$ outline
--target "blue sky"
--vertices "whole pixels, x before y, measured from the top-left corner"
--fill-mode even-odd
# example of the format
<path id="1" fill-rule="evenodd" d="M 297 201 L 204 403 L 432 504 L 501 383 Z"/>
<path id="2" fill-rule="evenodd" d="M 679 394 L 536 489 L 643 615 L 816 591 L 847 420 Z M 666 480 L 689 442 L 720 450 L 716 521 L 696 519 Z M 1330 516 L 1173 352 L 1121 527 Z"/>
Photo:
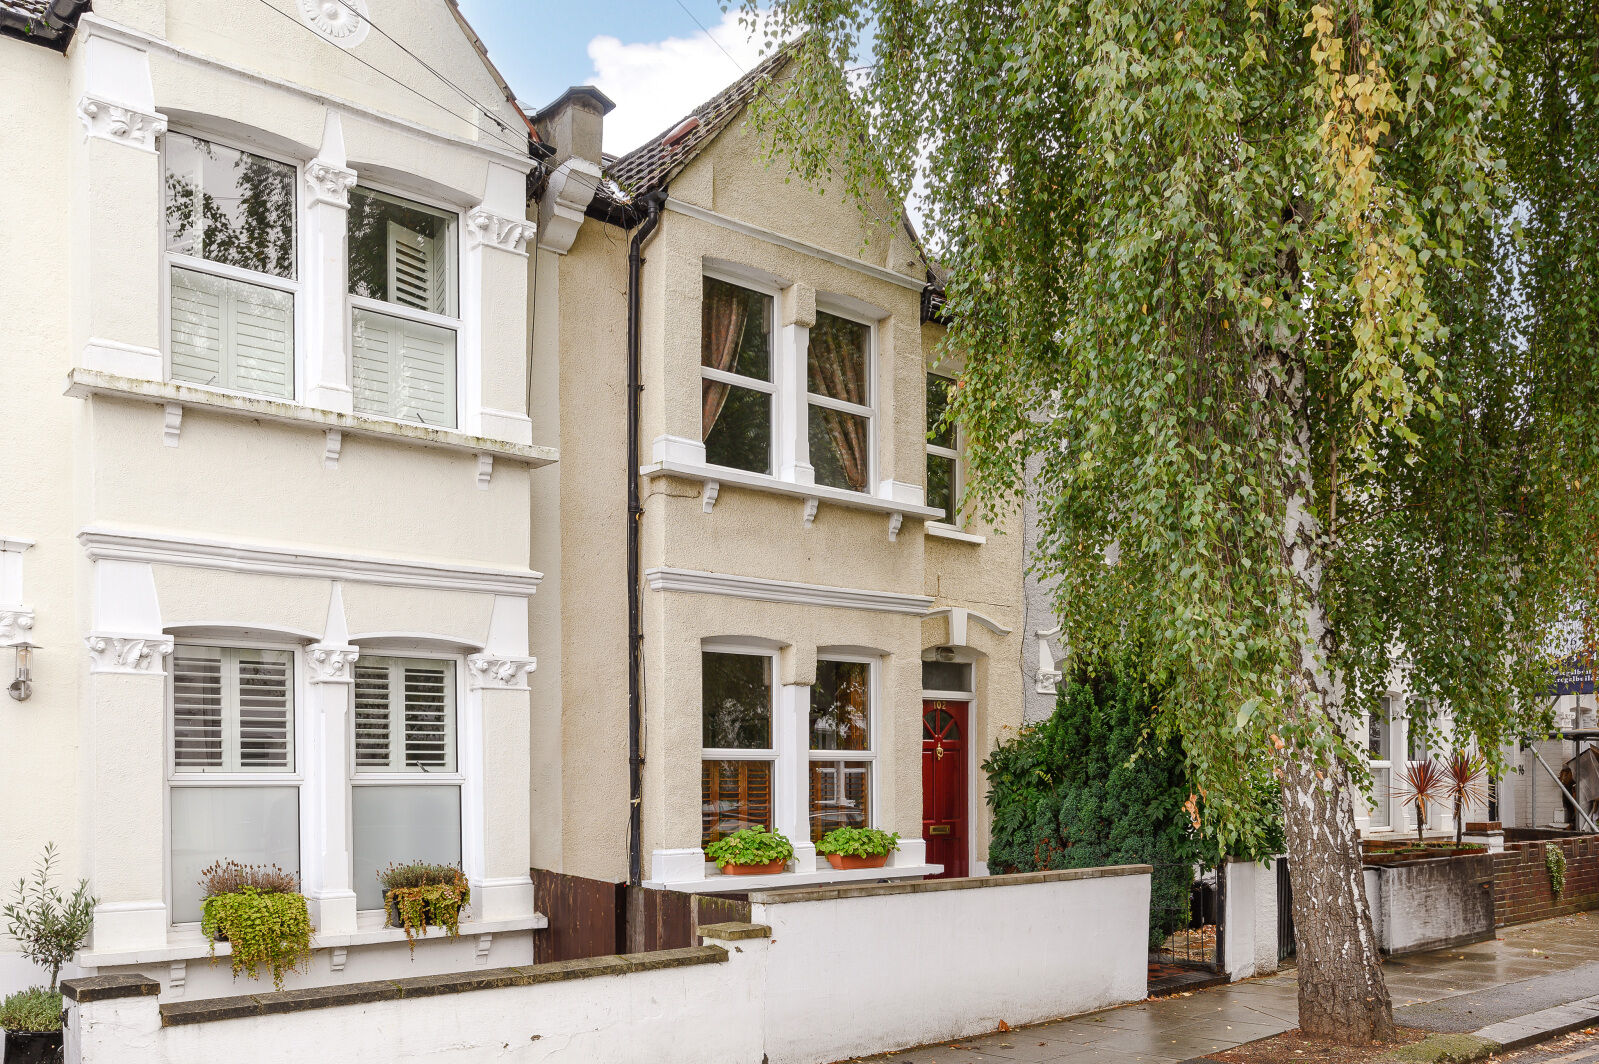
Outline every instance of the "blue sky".
<path id="1" fill-rule="evenodd" d="M 461 9 L 487 46 L 491 58 L 525 105 L 540 107 L 572 84 L 595 84 L 618 104 L 607 120 L 605 149 L 612 152 L 626 151 L 664 129 L 759 60 L 759 44 L 739 25 L 736 11 L 724 14 L 716 0 L 639 0 L 460 0 Z M 709 29 L 709 37 L 694 19 Z"/>

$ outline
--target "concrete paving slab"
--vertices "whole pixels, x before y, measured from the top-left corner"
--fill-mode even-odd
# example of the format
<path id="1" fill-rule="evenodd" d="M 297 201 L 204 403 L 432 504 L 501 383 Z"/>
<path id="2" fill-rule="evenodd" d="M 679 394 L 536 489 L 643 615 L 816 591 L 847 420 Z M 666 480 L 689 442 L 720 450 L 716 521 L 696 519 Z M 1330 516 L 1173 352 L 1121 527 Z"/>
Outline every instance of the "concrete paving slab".
<path id="1" fill-rule="evenodd" d="M 1599 995 L 1580 1001 L 1543 1010 L 1486 1026 L 1474 1032 L 1476 1036 L 1496 1042 L 1508 1050 L 1515 1049 L 1577 1030 L 1599 1022 Z"/>
<path id="2" fill-rule="evenodd" d="M 1559 1007 L 1586 996 L 1599 995 L 1599 963 L 1590 963 L 1562 972 L 1547 974 L 1471 992 L 1442 997 L 1432 1001 L 1405 1006 L 1396 1017 L 1396 1022 L 1428 1030 L 1467 1033 L 1501 1022 Z"/>

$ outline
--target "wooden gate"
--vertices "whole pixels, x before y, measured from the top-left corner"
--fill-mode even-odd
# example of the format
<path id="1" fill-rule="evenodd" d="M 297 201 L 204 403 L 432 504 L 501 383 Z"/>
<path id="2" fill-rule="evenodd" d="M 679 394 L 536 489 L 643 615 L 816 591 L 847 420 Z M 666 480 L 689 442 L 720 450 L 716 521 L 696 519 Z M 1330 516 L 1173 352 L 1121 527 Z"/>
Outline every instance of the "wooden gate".
<path id="1" fill-rule="evenodd" d="M 701 944 L 696 929 L 703 924 L 749 920 L 750 908 L 746 895 L 700 895 L 653 889 L 535 869 L 532 873 L 537 909 L 547 917 L 549 926 L 534 933 L 534 960 L 538 963 L 679 948 Z"/>

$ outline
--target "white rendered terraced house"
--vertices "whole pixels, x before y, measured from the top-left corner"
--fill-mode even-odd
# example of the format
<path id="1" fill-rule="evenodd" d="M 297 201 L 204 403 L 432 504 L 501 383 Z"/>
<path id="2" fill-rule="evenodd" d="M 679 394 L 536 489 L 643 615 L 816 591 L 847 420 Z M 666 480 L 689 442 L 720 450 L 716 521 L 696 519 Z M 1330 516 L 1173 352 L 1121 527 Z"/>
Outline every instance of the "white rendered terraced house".
<path id="1" fill-rule="evenodd" d="M 260 990 L 208 961 L 199 928 L 199 870 L 217 859 L 275 863 L 300 875 L 316 929 L 311 967 L 291 987 L 531 961 L 536 912 L 529 874 L 532 728 L 557 728 L 556 692 L 537 690 L 528 614 L 546 562 L 531 516 L 541 468 L 554 461 L 552 424 L 536 439 L 528 405 L 528 124 L 446 0 L 373 2 L 373 16 L 255 0 L 99 0 L 93 5 L 0 0 L 0 100 L 6 101 L 7 243 L 0 278 L 26 308 L 7 331 L 0 402 L 8 469 L 0 479 L 0 668 L 11 670 L 17 644 L 32 644 L 32 697 L 0 700 L 0 733 L 10 754 L 0 781 L 0 881 L 16 881 L 50 840 L 98 895 L 93 937 L 77 964 L 93 973 L 138 972 L 160 980 L 164 998 Z M 414 858 L 462 864 L 474 899 L 460 938 L 422 940 L 412 958 L 399 931 L 384 927 L 376 869 Z M 0 952 L 0 991 L 38 980 L 13 953 Z M 414 55 L 400 51 L 384 30 L 401 27 Z M 426 70 L 448 70 L 455 93 Z"/>

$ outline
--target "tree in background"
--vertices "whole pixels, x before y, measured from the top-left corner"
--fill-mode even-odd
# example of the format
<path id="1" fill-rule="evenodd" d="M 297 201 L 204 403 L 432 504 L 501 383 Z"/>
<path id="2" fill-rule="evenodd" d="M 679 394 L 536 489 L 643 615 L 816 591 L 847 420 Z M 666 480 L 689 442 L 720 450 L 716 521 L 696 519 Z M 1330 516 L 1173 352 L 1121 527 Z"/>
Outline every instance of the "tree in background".
<path id="1" fill-rule="evenodd" d="M 1216 867 L 1223 855 L 1213 841 L 1200 834 L 1199 804 L 1188 778 L 1179 738 L 1156 739 L 1158 695 L 1132 666 L 1095 669 L 1078 666 L 1048 719 L 1026 728 L 996 749 L 983 767 L 989 781 L 988 801 L 993 810 L 988 866 L 995 871 L 1034 871 L 1141 863 L 1152 864 L 1150 947 L 1154 948 L 1187 924 L 1194 866 Z M 1263 859 L 1282 851 L 1280 819 L 1269 772 L 1261 773 L 1266 790 L 1255 810 L 1264 820 L 1257 851 L 1227 853 L 1228 857 Z"/>
<path id="2" fill-rule="evenodd" d="M 1490 8 L 1462 0 L 1325 3 L 1231 0 L 773 0 L 767 33 L 795 41 L 792 61 L 758 106 L 756 120 L 798 178 L 864 197 L 921 183 L 924 231 L 948 270 L 949 345 L 969 354 L 950 409 L 963 428 L 971 494 L 993 509 L 1016 498 L 1028 454 L 1039 456 L 1040 573 L 1057 579 L 1065 638 L 1091 660 L 1139 647 L 1159 697 L 1155 736 L 1180 736 L 1190 776 L 1205 795 L 1206 833 L 1228 849 L 1260 829 L 1245 813 L 1257 762 L 1279 778 L 1295 899 L 1301 1028 L 1349 1044 L 1392 1037 L 1392 1011 L 1360 874 L 1354 795 L 1371 784 L 1358 743 L 1360 713 L 1376 707 L 1396 651 L 1408 659 L 1410 687 L 1489 754 L 1536 725 L 1551 630 L 1587 584 L 1583 536 L 1595 526 L 1598 180 L 1595 170 L 1595 0 L 1530 0 Z"/>

